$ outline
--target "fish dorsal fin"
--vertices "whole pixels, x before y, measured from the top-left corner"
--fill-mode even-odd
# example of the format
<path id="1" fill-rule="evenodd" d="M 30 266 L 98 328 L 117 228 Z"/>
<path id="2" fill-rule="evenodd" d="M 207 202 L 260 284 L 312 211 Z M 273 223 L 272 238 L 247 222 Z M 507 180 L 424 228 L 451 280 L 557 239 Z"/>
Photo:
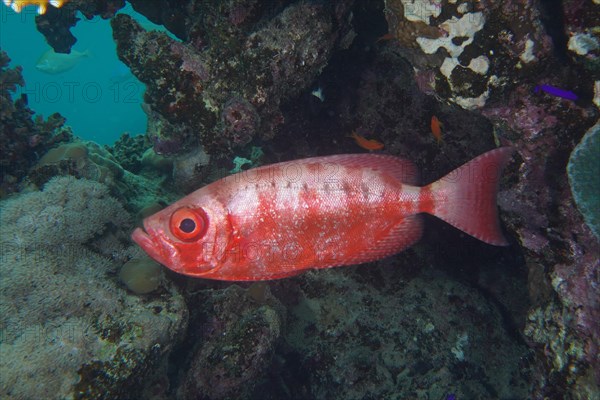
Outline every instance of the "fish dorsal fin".
<path id="1" fill-rule="evenodd" d="M 384 172 L 397 179 L 404 184 L 415 185 L 419 184 L 419 175 L 418 170 L 414 163 L 408 160 L 389 155 L 375 154 L 342 154 L 328 156 L 309 158 L 301 161 L 308 163 L 318 162 L 339 164 L 348 167 L 355 167 L 370 168 L 374 170 Z"/>
<path id="2" fill-rule="evenodd" d="M 410 185 L 419 185 L 419 175 L 417 167 L 411 161 L 394 156 L 378 154 L 341 154 L 335 155 L 308 158 L 265 165 L 247 171 L 243 171 L 238 174 L 258 174 L 269 171 L 274 168 L 284 168 L 289 165 L 299 165 L 322 164 L 326 167 L 334 164 L 352 168 L 369 168 L 375 171 L 380 171 L 388 174 L 402 183 Z"/>

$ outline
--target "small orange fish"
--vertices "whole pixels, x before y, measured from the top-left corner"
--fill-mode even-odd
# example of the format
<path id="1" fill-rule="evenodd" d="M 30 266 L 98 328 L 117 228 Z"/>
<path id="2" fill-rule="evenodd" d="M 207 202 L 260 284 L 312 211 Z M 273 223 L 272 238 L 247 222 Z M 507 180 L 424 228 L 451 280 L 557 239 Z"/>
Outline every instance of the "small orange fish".
<path id="1" fill-rule="evenodd" d="M 376 140 L 372 139 L 367 139 L 353 131 L 349 137 L 352 137 L 360 147 L 370 151 L 376 150 L 380 150 L 384 148 L 384 144 Z"/>
<path id="2" fill-rule="evenodd" d="M 442 131 L 443 125 L 435 115 L 431 117 L 431 132 L 434 137 L 437 141 L 439 146 L 440 143 L 441 145 L 442 139 Z"/>
<path id="3" fill-rule="evenodd" d="M 397 37 L 392 33 L 388 33 L 379 37 L 376 41 L 376 43 L 382 42 L 383 41 L 387 41 L 395 39 Z"/>
<path id="4" fill-rule="evenodd" d="M 419 240 L 423 230 L 422 213 L 434 215 L 484 242 L 499 246 L 508 245 L 501 231 L 496 209 L 496 195 L 502 170 L 514 151 L 508 147 L 501 147 L 483 154 L 435 182 L 425 186 L 417 186 L 417 169 L 411 162 L 393 156 L 374 154 L 347 154 L 310 158 L 268 165 L 235 174 L 203 187 L 144 220 L 143 227 L 133 230 L 132 239 L 155 260 L 178 273 L 199 278 L 232 281 L 257 281 L 289 277 L 309 270 L 364 263 L 384 258 L 406 249 Z"/>

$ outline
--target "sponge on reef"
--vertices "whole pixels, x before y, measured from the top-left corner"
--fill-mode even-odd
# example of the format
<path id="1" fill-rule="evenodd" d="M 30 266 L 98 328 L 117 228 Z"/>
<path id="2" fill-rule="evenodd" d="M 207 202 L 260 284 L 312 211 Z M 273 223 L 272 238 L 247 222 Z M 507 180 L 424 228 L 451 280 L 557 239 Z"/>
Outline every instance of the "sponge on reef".
<path id="1" fill-rule="evenodd" d="M 155 261 L 147 257 L 141 257 L 139 258 L 134 258 L 125 263 L 121 269 L 119 275 L 119 277 L 124 284 L 128 287 L 128 289 L 137 294 L 146 294 L 152 292 L 158 288 L 162 279 L 162 267 Z"/>
<path id="2" fill-rule="evenodd" d="M 581 141 L 571 153 L 567 169 L 572 194 L 579 210 L 583 216 L 586 223 L 590 228 L 596 237 L 600 240 L 600 123 L 598 123 L 588 130 Z"/>

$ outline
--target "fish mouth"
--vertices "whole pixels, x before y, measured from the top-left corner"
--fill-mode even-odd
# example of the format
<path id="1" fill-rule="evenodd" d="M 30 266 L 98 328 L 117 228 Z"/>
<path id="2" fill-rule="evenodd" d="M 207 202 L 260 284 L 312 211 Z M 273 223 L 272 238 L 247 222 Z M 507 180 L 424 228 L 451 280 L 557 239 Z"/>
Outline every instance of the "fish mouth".
<path id="1" fill-rule="evenodd" d="M 133 231 L 131 235 L 131 239 L 136 243 L 152 258 L 159 263 L 164 265 L 164 261 L 160 251 L 158 247 L 151 237 L 144 228 L 138 227 Z M 151 233 L 151 230 L 147 230 Z"/>

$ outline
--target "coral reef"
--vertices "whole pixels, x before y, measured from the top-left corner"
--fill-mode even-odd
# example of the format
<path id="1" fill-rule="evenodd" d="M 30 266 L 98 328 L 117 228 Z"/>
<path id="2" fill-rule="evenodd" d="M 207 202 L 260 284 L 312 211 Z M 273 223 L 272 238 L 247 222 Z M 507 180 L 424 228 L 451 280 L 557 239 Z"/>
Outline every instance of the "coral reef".
<path id="1" fill-rule="evenodd" d="M 238 98 L 231 98 L 223 107 L 221 115 L 222 130 L 224 137 L 228 138 L 232 142 L 234 146 L 242 146 L 250 142 L 255 134 L 257 129 L 260 125 L 260 119 L 254 106 L 244 99 Z"/>
<path id="2" fill-rule="evenodd" d="M 349 2 L 340 3 L 333 9 L 312 3 L 301 2 L 290 5 L 269 20 L 263 20 L 255 9 L 241 10 L 233 6 L 234 2 L 226 5 L 203 1 L 193 8 L 201 22 L 211 18 L 211 33 L 190 27 L 189 38 L 182 44 L 161 33 L 145 32 L 130 16 L 118 15 L 112 22 L 120 59 L 131 67 L 132 71 L 148 87 L 145 98 L 151 119 L 156 127 L 148 133 L 157 151 L 177 153 L 200 142 L 209 153 L 246 144 L 259 132 L 263 138 L 272 137 L 283 121 L 279 107 L 280 103 L 304 90 L 325 66 L 342 32 L 347 29 Z M 251 32 L 246 26 L 251 23 L 257 30 Z M 265 17 L 274 10 L 261 10 Z M 343 27 L 333 30 L 333 21 Z M 200 38 L 207 44 L 198 46 Z"/>
<path id="3" fill-rule="evenodd" d="M 51 248 L 60 245 L 79 245 L 84 244 L 98 235 L 102 235 L 109 224 L 127 228 L 129 215 L 116 200 L 110 197 L 106 186 L 85 180 L 79 180 L 69 177 L 55 177 L 44 187 L 44 191 L 29 193 L 15 201 L 9 199 L 2 207 L 2 214 L 3 240 L 14 243 L 24 250 L 43 244 Z"/>
<path id="4" fill-rule="evenodd" d="M 66 174 L 84 178 L 106 184 L 113 187 L 120 184 L 124 174 L 123 168 L 106 149 L 93 142 L 74 141 L 51 149 L 40 159 L 29 173 L 28 178 L 40 188 L 50 177 L 61 175 L 66 171 Z"/>
<path id="5" fill-rule="evenodd" d="M 116 161 L 120 165 L 125 169 L 135 174 L 139 173 L 142 168 L 142 158 L 145 152 L 150 146 L 147 142 L 145 135 L 130 136 L 128 133 L 124 133 L 114 144 L 109 150 L 113 155 Z"/>
<path id="6" fill-rule="evenodd" d="M 148 205 L 161 199 L 166 202 L 170 202 L 177 198 L 180 194 L 169 191 L 167 185 L 163 185 L 163 181 L 170 179 L 173 160 L 156 160 L 155 164 L 144 162 L 144 139 L 130 140 L 128 135 L 124 135 L 121 143 L 128 143 L 129 145 L 119 144 L 114 147 L 101 146 L 91 141 L 73 140 L 50 149 L 30 168 L 24 182 L 33 184 L 37 188 L 41 187 L 52 178 L 58 176 L 71 176 L 90 180 L 102 183 L 109 187 L 111 195 L 121 201 L 129 211 L 136 213 Z M 135 159 L 139 174 L 134 174 L 122 167 L 113 154 L 113 152 L 126 161 Z M 160 157 L 152 152 L 154 158 Z M 160 163 L 167 164 L 165 168 Z"/>
<path id="7" fill-rule="evenodd" d="M 554 98 L 536 99 L 525 95 L 519 100 L 511 99 L 506 107 L 511 113 L 496 120 L 502 113 L 495 112 L 491 115 L 502 140 L 509 141 L 517 148 L 521 159 L 519 166 L 511 179 L 512 186 L 499 194 L 499 204 L 505 213 L 505 221 L 509 229 L 518 238 L 529 273 L 529 287 L 532 300 L 528 322 L 524 332 L 530 343 L 537 351 L 538 361 L 533 394 L 538 397 L 558 393 L 568 399 L 574 393 L 597 392 L 600 380 L 593 372 L 598 370 L 599 359 L 597 345 L 600 331 L 595 323 L 600 309 L 600 278 L 597 273 L 600 244 L 583 220 L 574 203 L 566 173 L 568 157 L 578 139 L 575 135 L 583 134 L 594 121 L 597 111 L 589 107 L 583 108 L 571 103 L 562 104 L 563 100 Z M 552 125 L 545 125 L 548 119 L 555 121 Z"/>
<path id="8" fill-rule="evenodd" d="M 1 202 L 0 245 L 2 250 L 0 300 L 0 396 L 4 398 L 24 399 L 39 398 L 127 398 L 127 390 L 144 386 L 144 378 L 154 366 L 167 356 L 171 348 L 186 327 L 187 310 L 182 298 L 171 288 L 165 297 L 158 296 L 145 301 L 126 292 L 114 278 L 116 268 L 128 252 L 122 243 L 119 255 L 117 242 L 126 243 L 125 235 L 130 228 L 128 214 L 117 201 L 109 197 L 107 187 L 99 183 L 71 177 L 59 177 L 48 181 L 43 191 L 17 195 Z M 96 250 L 108 237 L 113 237 L 108 254 Z"/>
<path id="9" fill-rule="evenodd" d="M 427 0 L 386 0 L 386 16 L 396 47 L 418 69 L 418 73 L 435 73 L 436 94 L 468 109 L 483 108 L 490 98 L 501 97 L 505 91 L 509 93 L 522 85 L 521 79 L 540 70 L 540 61 L 551 57 L 551 40 L 542 27 L 536 1 L 476 2 L 431 2 Z"/>
<path id="10" fill-rule="evenodd" d="M 576 63 L 580 64 L 588 71 L 598 74 L 600 69 L 600 33 L 598 30 L 598 22 L 594 15 L 597 13 L 597 3 L 578 0 L 564 0 L 562 7 L 564 14 L 564 37 L 562 45 L 567 47 L 563 51 L 568 51 L 569 58 Z"/>
<path id="11" fill-rule="evenodd" d="M 172 175 L 174 186 L 181 191 L 185 193 L 188 193 L 201 187 L 201 182 L 206 176 L 208 168 L 206 168 L 210 161 L 210 157 L 201 147 L 188 153 L 177 156 L 173 160 L 173 166 Z"/>
<path id="12" fill-rule="evenodd" d="M 69 30 L 76 25 L 80 19 L 77 13 L 80 12 L 86 19 L 91 20 L 95 15 L 105 19 L 114 16 L 117 11 L 125 6 L 125 0 L 104 0 L 91 2 L 87 0 L 71 0 L 59 9 L 52 7 L 47 8 L 47 12 L 42 15 L 38 15 L 35 20 L 37 28 L 45 37 L 49 45 L 58 53 L 69 53 L 72 46 L 76 43 L 77 39 Z"/>
<path id="13" fill-rule="evenodd" d="M 21 73 L 21 67 L 10 69 L 6 68 L 10 61 L 6 53 L 0 50 L 0 166 L 1 170 L 0 179 L 0 191 L 2 195 L 19 190 L 19 185 L 29 168 L 46 149 L 59 142 L 68 140 L 73 136 L 68 128 L 63 126 L 65 119 L 56 113 L 52 115 L 45 121 L 39 116 L 32 120 L 33 111 L 27 107 L 27 96 L 23 95 L 14 102 L 10 93 L 15 91 L 17 86 L 23 86 L 24 82 Z"/>
<path id="14" fill-rule="evenodd" d="M 51 391 L 58 398 L 254 399 L 479 398 L 595 398 L 599 391 L 600 289 L 598 256 L 600 245 L 577 209 L 566 171 L 569 154 L 598 118 L 598 38 L 593 1 L 564 1 L 564 39 L 552 32 L 536 1 L 482 2 L 410 0 L 371 2 L 140 0 L 130 0 L 134 8 L 178 37 L 147 31 L 131 17 L 121 14 L 111 20 L 119 55 L 148 87 L 143 107 L 149 119 L 146 138 L 125 135 L 112 147 L 72 139 L 60 116 L 33 121 L 24 97 L 13 102 L 11 94 L 22 81 L 19 69 L 7 69 L 8 57 L 0 54 L 0 100 L 2 192 L 30 191 L 0 202 L 2 267 L 0 306 L 0 397 L 43 398 Z M 347 137 L 354 129 L 383 142 L 386 152 L 414 160 L 426 184 L 476 155 L 501 144 L 514 146 L 518 152 L 504 179 L 498 202 L 511 247 L 494 250 L 464 237 L 445 224 L 429 219 L 422 243 L 404 254 L 369 265 L 308 273 L 293 279 L 240 286 L 186 279 L 152 266 L 129 241 L 132 214 L 139 220 L 234 168 L 316 155 L 365 151 Z M 126 3 L 122 0 L 73 0 L 36 18 L 37 25 L 56 51 L 67 52 L 76 39 L 69 32 L 78 16 L 111 18 Z M 539 85 L 556 86 L 573 93 L 569 100 L 536 89 Z M 433 115 L 443 123 L 440 141 L 429 130 Z"/>

